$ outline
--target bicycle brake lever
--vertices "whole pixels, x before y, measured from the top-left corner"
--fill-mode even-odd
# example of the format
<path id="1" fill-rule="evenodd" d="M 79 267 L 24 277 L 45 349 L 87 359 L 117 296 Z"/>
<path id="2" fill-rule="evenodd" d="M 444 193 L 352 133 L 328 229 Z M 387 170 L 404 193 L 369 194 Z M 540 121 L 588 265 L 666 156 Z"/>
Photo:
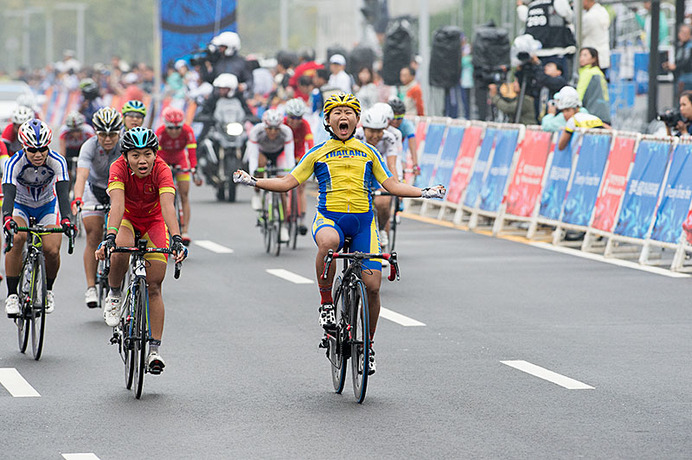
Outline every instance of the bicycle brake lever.
<path id="1" fill-rule="evenodd" d="M 325 256 L 325 260 L 323 273 L 321 277 L 324 280 L 328 279 L 327 278 L 329 269 L 331 264 L 333 260 L 333 256 L 334 252 L 330 249 L 328 252 L 327 256 Z"/>
<path id="2" fill-rule="evenodd" d="M 397 255 L 395 252 L 390 254 L 389 260 L 390 266 L 390 273 L 388 277 L 389 281 L 394 281 L 395 278 L 397 281 L 400 279 L 399 275 L 399 271 L 397 259 Z"/>
<path id="3" fill-rule="evenodd" d="M 175 264 L 174 278 L 177 279 L 180 277 L 182 263 L 180 262 L 179 262 Z"/>

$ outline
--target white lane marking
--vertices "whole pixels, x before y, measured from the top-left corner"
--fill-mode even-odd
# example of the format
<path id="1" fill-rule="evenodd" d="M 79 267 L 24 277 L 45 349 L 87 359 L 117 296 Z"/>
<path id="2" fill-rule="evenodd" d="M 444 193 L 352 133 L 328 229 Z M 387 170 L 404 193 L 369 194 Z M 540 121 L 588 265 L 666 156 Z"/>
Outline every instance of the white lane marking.
<path id="1" fill-rule="evenodd" d="M 406 327 L 419 326 L 425 326 L 425 323 L 420 322 L 416 320 L 383 307 L 380 307 L 380 317 L 384 318 L 399 324 Z"/>
<path id="2" fill-rule="evenodd" d="M 235 252 L 231 249 L 226 247 L 209 240 L 195 240 L 194 243 L 199 246 L 212 252 L 224 254 L 231 253 Z"/>
<path id="3" fill-rule="evenodd" d="M 314 284 L 314 281 L 284 269 L 266 269 L 266 272 L 270 274 L 286 280 L 296 284 Z"/>
<path id="4" fill-rule="evenodd" d="M 594 387 L 554 372 L 528 362 L 523 360 L 511 360 L 507 361 L 501 361 L 501 363 L 548 381 L 568 389 L 594 389 Z"/>
<path id="5" fill-rule="evenodd" d="M 101 460 L 95 454 L 91 453 L 65 453 L 67 454 L 62 454 L 62 457 L 66 460 Z"/>
<path id="6" fill-rule="evenodd" d="M 10 394 L 14 397 L 40 397 L 40 395 L 20 374 L 15 368 L 0 368 L 0 384 L 5 387 Z"/>
<path id="7" fill-rule="evenodd" d="M 686 278 L 692 276 L 689 274 L 674 272 L 662 268 L 643 265 L 635 262 L 612 258 L 606 258 L 601 255 L 585 252 L 575 249 L 556 246 L 542 242 L 533 242 L 528 245 L 536 247 L 583 258 L 608 263 L 614 265 L 638 270 L 661 275 L 674 278 Z"/>

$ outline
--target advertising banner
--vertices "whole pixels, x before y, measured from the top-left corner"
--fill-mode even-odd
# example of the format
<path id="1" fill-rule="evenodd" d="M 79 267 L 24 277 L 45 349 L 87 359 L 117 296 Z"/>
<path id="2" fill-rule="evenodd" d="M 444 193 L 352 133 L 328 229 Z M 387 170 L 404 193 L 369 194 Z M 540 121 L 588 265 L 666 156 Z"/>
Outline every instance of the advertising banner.
<path id="1" fill-rule="evenodd" d="M 489 158 L 495 143 L 496 134 L 500 131 L 496 128 L 487 128 L 482 142 L 478 156 L 474 165 L 472 173 L 468 184 L 464 201 L 464 205 L 470 207 L 474 207 L 481 190 L 486 170 L 489 165 Z"/>
<path id="2" fill-rule="evenodd" d="M 593 220 L 591 226 L 597 229 L 609 232 L 612 231 L 620 202 L 625 193 L 627 181 L 627 176 L 631 163 L 634 158 L 634 147 L 636 142 L 636 138 L 616 138 L 613 143 L 613 147 L 610 155 L 607 167 L 603 180 L 603 184 L 596 202 Z"/>
<path id="3" fill-rule="evenodd" d="M 568 183 L 571 174 L 572 162 L 572 150 L 577 148 L 579 136 L 573 135 L 569 145 L 563 150 L 559 150 L 556 144 L 548 177 L 542 195 L 539 215 L 548 219 L 556 220 L 560 217 L 565 199 Z"/>
<path id="4" fill-rule="evenodd" d="M 480 209 L 491 212 L 497 212 L 502 201 L 515 152 L 516 152 L 519 133 L 518 129 L 500 130 L 496 137 L 495 153 L 494 153 L 489 171 L 481 191 Z"/>
<path id="5" fill-rule="evenodd" d="M 651 237 L 654 240 L 669 243 L 677 243 L 682 232 L 682 224 L 686 218 L 692 197 L 692 154 L 692 143 L 679 143 L 673 154 L 667 181 L 665 185 L 662 200 L 657 212 L 654 226 Z"/>
<path id="6" fill-rule="evenodd" d="M 450 126 L 445 139 L 441 154 L 439 158 L 433 175 L 433 179 L 429 185 L 430 186 L 441 184 L 448 188 L 456 160 L 464 136 L 465 128 L 462 126 Z"/>
<path id="7" fill-rule="evenodd" d="M 513 177 L 508 189 L 506 213 L 515 216 L 530 217 L 535 207 L 536 201 L 539 196 L 548 156 L 549 156 L 552 133 L 543 131 L 527 130 L 523 142 Z"/>
<path id="8" fill-rule="evenodd" d="M 483 135 L 483 128 L 479 126 L 469 126 L 465 131 L 462 141 L 459 153 L 456 159 L 449 186 L 447 196 L 448 201 L 458 204 L 469 180 L 474 160 Z"/>
<path id="9" fill-rule="evenodd" d="M 419 187 L 426 187 L 429 185 L 442 143 L 447 124 L 429 124 L 426 134 L 426 140 L 422 152 L 419 152 L 418 159 L 420 170 L 420 174 L 416 176 L 415 185 Z"/>
<path id="10" fill-rule="evenodd" d="M 169 64 L 180 58 L 189 57 L 196 54 L 196 50 L 206 47 L 213 37 L 224 31 L 237 32 L 236 0 L 170 0 L 160 1 L 160 16 L 162 47 L 161 63 L 163 70 Z"/>
<path id="11" fill-rule="evenodd" d="M 563 222 L 574 225 L 587 226 L 591 218 L 608 157 L 612 139 L 610 135 L 586 133 L 583 138 L 572 183 L 565 202 L 562 219 Z"/>
<path id="12" fill-rule="evenodd" d="M 671 148 L 671 143 L 649 140 L 642 140 L 639 145 L 626 193 L 614 233 L 624 236 L 641 239 L 646 238 L 654 213 L 666 168 Z"/>

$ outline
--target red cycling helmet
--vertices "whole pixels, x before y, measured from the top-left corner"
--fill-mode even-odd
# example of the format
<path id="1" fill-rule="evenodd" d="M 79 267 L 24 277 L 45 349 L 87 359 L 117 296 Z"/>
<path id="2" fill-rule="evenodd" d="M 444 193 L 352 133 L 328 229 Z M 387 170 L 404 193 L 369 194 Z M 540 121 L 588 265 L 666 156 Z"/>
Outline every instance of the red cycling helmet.
<path id="1" fill-rule="evenodd" d="M 169 106 L 163 110 L 162 115 L 166 126 L 179 126 L 183 124 L 184 118 L 184 114 L 182 110 Z"/>

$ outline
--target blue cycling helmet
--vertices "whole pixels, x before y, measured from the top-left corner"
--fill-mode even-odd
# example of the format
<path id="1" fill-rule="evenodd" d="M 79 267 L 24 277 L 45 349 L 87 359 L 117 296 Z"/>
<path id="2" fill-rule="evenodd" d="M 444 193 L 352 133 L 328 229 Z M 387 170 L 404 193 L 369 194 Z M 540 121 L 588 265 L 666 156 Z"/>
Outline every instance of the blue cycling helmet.
<path id="1" fill-rule="evenodd" d="M 137 127 L 129 130 L 124 133 L 121 140 L 121 153 L 124 155 L 131 150 L 138 149 L 151 148 L 155 153 L 158 151 L 159 145 L 158 139 L 153 131 L 147 128 Z"/>

